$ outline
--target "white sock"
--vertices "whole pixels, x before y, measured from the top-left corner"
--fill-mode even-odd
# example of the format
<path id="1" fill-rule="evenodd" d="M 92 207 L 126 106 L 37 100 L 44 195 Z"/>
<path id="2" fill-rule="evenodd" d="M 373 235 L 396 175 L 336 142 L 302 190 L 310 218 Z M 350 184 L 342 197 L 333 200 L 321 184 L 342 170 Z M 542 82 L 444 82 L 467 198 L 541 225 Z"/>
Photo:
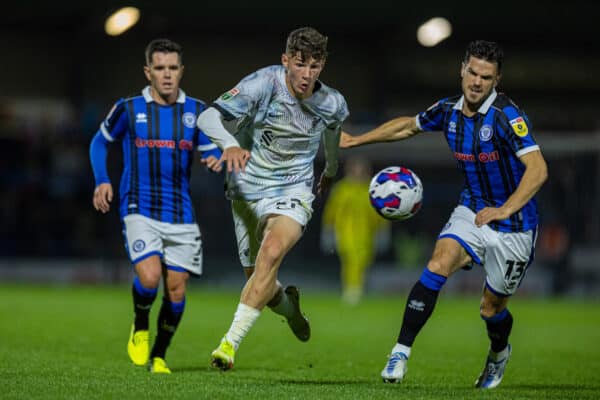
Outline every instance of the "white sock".
<path id="1" fill-rule="evenodd" d="M 406 355 L 407 358 L 411 357 L 410 356 L 411 351 L 411 347 L 406 346 L 398 343 L 396 343 L 392 350 L 392 354 L 395 353 L 400 352 Z"/>
<path id="2" fill-rule="evenodd" d="M 289 300 L 288 295 L 281 288 L 282 293 L 281 300 L 276 306 L 270 307 L 272 311 L 279 315 L 281 315 L 287 318 L 291 317 L 294 311 L 293 305 Z"/>
<path id="3" fill-rule="evenodd" d="M 233 344 L 235 350 L 237 350 L 243 338 L 244 338 L 259 316 L 261 311 L 252 307 L 246 305 L 240 302 L 234 315 L 234 318 L 229 330 L 225 335 L 228 341 Z"/>

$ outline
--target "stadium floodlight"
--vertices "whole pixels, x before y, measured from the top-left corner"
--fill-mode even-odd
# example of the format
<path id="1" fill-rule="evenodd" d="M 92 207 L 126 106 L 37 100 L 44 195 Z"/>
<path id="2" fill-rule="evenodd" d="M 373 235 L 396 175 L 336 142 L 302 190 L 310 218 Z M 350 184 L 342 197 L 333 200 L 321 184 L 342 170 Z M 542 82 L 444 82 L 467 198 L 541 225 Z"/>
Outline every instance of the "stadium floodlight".
<path id="1" fill-rule="evenodd" d="M 423 46 L 428 47 L 432 47 L 438 44 L 450 36 L 452 32 L 452 27 L 450 23 L 447 19 L 440 17 L 436 17 L 427 21 L 420 26 L 417 31 L 417 41 Z"/>
<path id="2" fill-rule="evenodd" d="M 105 31 L 108 35 L 113 36 L 117 36 L 123 33 L 129 29 L 139 21 L 140 15 L 140 10 L 135 7 L 125 7 L 118 10 L 110 16 L 107 19 L 105 23 Z"/>

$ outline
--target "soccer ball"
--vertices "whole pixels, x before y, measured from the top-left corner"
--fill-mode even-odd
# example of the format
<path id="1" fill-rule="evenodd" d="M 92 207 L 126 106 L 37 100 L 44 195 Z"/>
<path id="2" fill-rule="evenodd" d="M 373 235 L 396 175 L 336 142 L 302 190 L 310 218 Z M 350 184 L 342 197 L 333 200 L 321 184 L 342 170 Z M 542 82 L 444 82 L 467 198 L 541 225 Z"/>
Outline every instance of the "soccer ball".
<path id="1" fill-rule="evenodd" d="M 401 166 L 391 166 L 380 171 L 371 179 L 369 190 L 370 202 L 374 209 L 382 216 L 387 219 L 394 220 L 404 220 L 409 218 L 416 214 L 421 207 L 423 191 L 422 183 L 417 175 L 409 169 Z"/>

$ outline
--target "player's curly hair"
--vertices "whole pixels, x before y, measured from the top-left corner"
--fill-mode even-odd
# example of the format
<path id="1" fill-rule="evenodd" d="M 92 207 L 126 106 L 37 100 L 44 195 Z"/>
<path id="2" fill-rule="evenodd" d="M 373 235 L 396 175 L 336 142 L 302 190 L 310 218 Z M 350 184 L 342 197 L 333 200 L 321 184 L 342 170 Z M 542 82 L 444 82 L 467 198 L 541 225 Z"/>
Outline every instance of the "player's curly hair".
<path id="1" fill-rule="evenodd" d="M 152 55 L 156 52 L 170 53 L 174 52 L 178 54 L 180 63 L 183 64 L 183 51 L 181 45 L 168 39 L 162 38 L 151 40 L 151 42 L 146 46 L 145 53 L 146 65 L 150 65 L 152 61 Z"/>
<path id="2" fill-rule="evenodd" d="M 325 60 L 327 57 L 327 47 L 328 37 L 323 35 L 315 29 L 311 27 L 302 27 L 291 32 L 288 36 L 286 46 L 286 53 L 289 55 L 294 55 L 299 52 L 304 60 L 308 60 L 312 57 L 316 60 Z"/>
<path id="3" fill-rule="evenodd" d="M 498 68 L 498 72 L 500 72 L 502 68 L 503 61 L 504 55 L 503 51 L 499 44 L 495 42 L 486 41 L 482 40 L 477 40 L 469 43 L 467 47 L 464 60 L 465 64 L 466 64 L 471 56 L 491 62 L 496 62 Z"/>

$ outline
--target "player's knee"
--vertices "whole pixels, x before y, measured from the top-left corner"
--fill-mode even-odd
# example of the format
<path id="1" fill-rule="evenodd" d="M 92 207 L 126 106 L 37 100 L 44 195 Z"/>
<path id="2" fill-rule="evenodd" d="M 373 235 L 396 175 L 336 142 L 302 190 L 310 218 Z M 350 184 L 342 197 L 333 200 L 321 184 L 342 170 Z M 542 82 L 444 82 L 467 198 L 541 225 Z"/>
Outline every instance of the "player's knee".
<path id="1" fill-rule="evenodd" d="M 283 257 L 284 247 L 280 241 L 272 237 L 268 237 L 263 242 L 261 250 L 262 256 L 266 262 L 270 265 L 274 265 L 279 259 Z"/>
<path id="2" fill-rule="evenodd" d="M 435 259 L 431 259 L 427 265 L 427 269 L 432 272 L 436 274 L 445 276 L 446 272 L 444 267 L 442 263 Z"/>
<path id="3" fill-rule="evenodd" d="M 174 288 L 169 288 L 168 293 L 169 291 L 169 298 L 171 302 L 176 303 L 182 302 L 185 297 L 185 285 L 180 285 L 182 286 L 172 287 Z"/>
<path id="4" fill-rule="evenodd" d="M 170 301 L 173 302 L 178 302 L 182 301 L 185 296 L 186 286 L 189 275 L 185 273 L 174 272 L 169 270 L 166 278 L 165 283 Z"/>
<path id="5" fill-rule="evenodd" d="M 151 269 L 147 268 L 146 269 L 142 269 L 138 271 L 139 280 L 143 287 L 148 288 L 154 288 L 158 287 L 161 277 L 161 271 L 155 271 Z"/>
<path id="6" fill-rule="evenodd" d="M 486 301 L 482 301 L 480 305 L 480 315 L 482 319 L 487 320 L 492 318 L 504 310 L 497 309 L 499 308 L 496 305 Z"/>

